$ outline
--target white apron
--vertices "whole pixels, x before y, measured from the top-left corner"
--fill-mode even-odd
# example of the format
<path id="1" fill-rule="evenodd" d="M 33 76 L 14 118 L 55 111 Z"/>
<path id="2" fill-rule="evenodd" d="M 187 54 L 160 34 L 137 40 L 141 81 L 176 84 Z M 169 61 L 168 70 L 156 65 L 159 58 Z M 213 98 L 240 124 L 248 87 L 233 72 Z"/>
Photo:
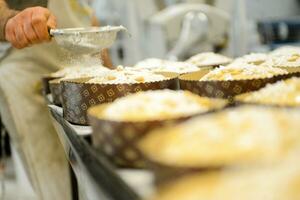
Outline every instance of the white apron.
<path id="1" fill-rule="evenodd" d="M 12 50 L 0 63 L 0 113 L 4 124 L 8 130 L 12 142 L 20 156 L 38 199 L 39 200 L 66 200 L 71 199 L 70 194 L 70 181 L 67 161 L 62 147 L 49 117 L 46 104 L 37 87 L 42 75 L 57 70 L 60 66 L 58 56 L 60 52 L 57 46 L 52 41 L 51 43 L 38 45 L 21 50 Z M 58 27 L 71 27 L 90 26 L 91 13 L 88 8 L 84 8 L 75 0 L 49 0 L 48 7 L 58 19 Z"/>

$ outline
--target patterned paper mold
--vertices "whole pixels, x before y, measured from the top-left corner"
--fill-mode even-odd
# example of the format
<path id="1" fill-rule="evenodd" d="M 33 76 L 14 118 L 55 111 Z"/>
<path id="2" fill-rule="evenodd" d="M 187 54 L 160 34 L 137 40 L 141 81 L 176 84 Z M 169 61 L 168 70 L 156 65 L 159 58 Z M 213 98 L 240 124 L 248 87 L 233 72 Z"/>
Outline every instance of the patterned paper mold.
<path id="1" fill-rule="evenodd" d="M 141 91 L 153 90 L 166 89 L 178 89 L 178 74 L 174 73 L 158 73 L 165 76 L 165 80 L 146 83 L 124 84 L 108 84 L 86 83 L 93 78 L 76 79 L 70 80 L 66 80 L 62 81 L 62 102 L 64 113 L 64 118 L 68 121 L 75 124 L 84 125 L 88 125 L 87 110 L 91 107 L 99 104 L 111 102 L 115 100 L 120 97 L 125 96 L 131 93 L 135 93 Z"/>
<path id="2" fill-rule="evenodd" d="M 43 91 L 42 90 L 43 94 L 43 95 L 47 95 L 51 93 L 50 86 L 50 81 L 61 78 L 63 77 L 57 77 L 45 75 L 45 76 L 42 77 L 42 81 Z"/>
<path id="3" fill-rule="evenodd" d="M 142 122 L 120 122 L 116 121 L 100 120 L 96 118 L 91 115 L 90 119 L 93 129 L 93 136 L 92 134 L 93 146 L 97 149 L 101 149 L 111 160 L 114 164 L 120 167 L 133 168 L 145 168 L 146 164 L 143 156 L 140 152 L 136 145 L 137 141 L 145 135 L 149 131 L 162 126 L 166 125 L 170 126 L 186 119 L 182 118 L 182 119 L 171 120 Z"/>
<path id="4" fill-rule="evenodd" d="M 52 103 L 58 106 L 61 106 L 62 104 L 61 87 L 60 80 L 62 79 L 55 79 L 50 81 L 49 82 L 49 86 L 52 97 Z"/>
<path id="5" fill-rule="evenodd" d="M 67 67 L 69 68 L 64 68 L 57 71 L 48 75 L 46 75 L 42 77 L 43 91 L 44 95 L 46 95 L 50 93 L 51 93 L 50 86 L 50 81 L 55 80 L 53 79 L 58 79 L 62 78 L 72 71 L 72 70 L 77 69 L 79 69 L 76 67 Z"/>
<path id="6" fill-rule="evenodd" d="M 68 67 L 61 69 L 55 72 L 48 75 L 46 75 L 42 77 L 43 91 L 44 95 L 51 93 L 50 86 L 50 81 L 56 79 L 71 78 L 88 77 L 96 75 L 100 73 L 106 72 L 111 70 L 106 68 L 101 65 L 97 65 L 93 66 L 90 66 L 86 67 L 82 66 Z M 53 89 L 57 90 L 58 93 L 58 89 L 55 88 L 59 87 L 55 85 Z M 54 84 L 59 82 L 59 80 L 55 81 L 54 80 Z M 62 103 L 57 101 L 58 105 Z"/>
<path id="7" fill-rule="evenodd" d="M 49 83 L 49 85 L 54 104 L 60 106 L 62 105 L 62 81 L 70 79 L 83 78 L 85 78 L 93 75 L 96 76 L 105 75 L 111 71 L 109 71 L 103 70 L 105 71 L 99 70 L 93 70 L 95 69 L 91 67 L 87 70 L 84 70 L 79 73 L 72 73 L 62 78 L 58 79 L 51 80 Z"/>
<path id="8" fill-rule="evenodd" d="M 279 80 L 284 79 L 290 78 L 297 75 L 299 72 L 284 73 L 284 74 L 266 78 L 248 79 L 243 80 L 213 81 L 201 81 L 201 78 L 208 74 L 210 70 L 204 70 L 202 71 L 179 76 L 180 88 L 184 90 L 188 90 L 201 96 L 211 97 L 218 98 L 226 98 L 231 99 L 235 96 L 240 94 L 249 92 L 257 90 L 263 87 L 269 83 L 273 83 Z"/>
<path id="9" fill-rule="evenodd" d="M 208 113 L 222 108 L 226 106 L 227 102 L 223 100 L 215 99 L 203 98 L 188 92 L 183 92 L 181 91 L 175 92 L 170 98 L 174 98 L 174 94 L 178 98 L 182 98 L 182 95 L 189 95 L 185 97 L 190 99 L 190 104 L 198 103 L 198 107 L 192 106 L 196 111 L 187 110 L 179 115 L 176 111 L 170 111 L 170 107 L 166 107 L 165 116 L 156 116 L 154 120 L 153 115 L 149 115 L 145 112 L 141 120 L 134 117 L 132 119 L 132 113 L 128 113 L 127 119 L 122 116 L 108 116 L 105 112 L 115 106 L 114 103 L 110 104 L 104 104 L 94 107 L 89 110 L 89 117 L 93 130 L 92 140 L 95 148 L 100 149 L 108 155 L 115 164 L 121 167 L 125 167 L 142 168 L 146 166 L 145 162 L 145 158 L 140 152 L 140 150 L 137 145 L 140 140 L 151 130 L 165 126 L 171 126 L 197 115 Z M 143 99 L 138 98 L 145 93 L 139 93 L 141 94 L 132 95 L 116 101 L 130 100 L 135 97 L 142 101 Z M 151 95 L 161 95 L 162 92 L 173 93 L 166 91 L 150 91 Z M 181 107 L 187 107 L 190 105 L 181 105 Z M 162 113 L 158 110 L 152 110 L 155 112 Z M 174 116 L 171 117 L 170 113 L 174 113 Z M 182 104 L 188 103 L 184 100 Z M 151 103 L 148 106 L 153 107 Z M 142 106 L 147 106 L 146 103 Z M 151 100 L 155 102 L 155 99 Z"/>

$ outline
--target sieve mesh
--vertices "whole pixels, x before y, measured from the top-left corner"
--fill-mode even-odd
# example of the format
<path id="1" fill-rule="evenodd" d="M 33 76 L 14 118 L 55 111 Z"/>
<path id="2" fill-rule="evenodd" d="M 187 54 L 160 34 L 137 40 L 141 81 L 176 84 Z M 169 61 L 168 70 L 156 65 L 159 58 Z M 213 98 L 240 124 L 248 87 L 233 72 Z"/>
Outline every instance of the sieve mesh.
<path id="1" fill-rule="evenodd" d="M 50 30 L 50 34 L 52 35 L 59 46 L 64 49 L 76 55 L 88 54 L 92 54 L 98 52 L 99 52 L 103 49 L 108 48 L 113 44 L 116 39 L 117 33 L 122 30 L 127 31 L 126 27 L 120 26 L 106 26 L 102 27 L 94 27 L 80 28 L 58 29 L 54 29 Z"/>

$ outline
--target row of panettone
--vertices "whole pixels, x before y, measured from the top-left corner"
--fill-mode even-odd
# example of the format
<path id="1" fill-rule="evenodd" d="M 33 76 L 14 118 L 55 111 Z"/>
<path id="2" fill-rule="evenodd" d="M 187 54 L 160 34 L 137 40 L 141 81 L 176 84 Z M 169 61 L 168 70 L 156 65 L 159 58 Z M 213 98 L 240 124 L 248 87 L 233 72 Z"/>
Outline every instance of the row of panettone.
<path id="1" fill-rule="evenodd" d="M 89 121 L 93 128 L 93 146 L 106 155 L 117 167 L 146 168 L 152 170 L 155 174 L 157 190 L 150 199 L 157 200 L 238 200 L 242 199 L 275 200 L 300 200 L 300 164 L 298 157 L 300 150 L 300 80 L 299 76 L 300 58 L 300 48 L 285 47 L 274 51 L 269 54 L 250 54 L 234 60 L 227 65 L 211 69 L 207 63 L 202 65 L 198 63 L 204 60 L 215 64 L 217 59 L 206 59 L 201 54 L 184 63 L 206 67 L 193 71 L 179 71 L 175 74 L 171 73 L 171 61 L 148 60 L 134 68 L 119 68 L 111 72 L 104 71 L 103 75 L 62 81 L 62 102 L 66 119 L 76 120 L 82 111 L 88 111 Z M 173 90 L 178 84 L 178 73 L 182 74 L 179 78 L 180 88 L 191 91 Z M 76 122 L 77 123 L 86 122 L 84 117 Z M 164 71 L 164 63 L 167 63 Z"/>
<path id="2" fill-rule="evenodd" d="M 83 125 L 88 123 L 86 115 L 86 112 L 88 108 L 97 104 L 110 102 L 122 96 L 139 91 L 163 89 L 178 89 L 178 76 L 182 73 L 186 73 L 195 71 L 199 71 L 201 66 L 207 67 L 213 65 L 227 64 L 232 60 L 227 57 L 212 53 L 203 53 L 202 56 L 206 58 L 206 60 L 202 58 L 202 66 L 199 60 L 198 65 L 187 62 L 175 62 L 156 59 L 150 59 L 140 63 L 133 67 L 128 67 L 118 66 L 114 71 L 101 66 L 81 67 L 74 67 L 63 69 L 44 78 L 45 93 L 51 92 L 54 104 L 58 105 L 62 105 L 65 111 L 65 118 L 71 122 Z M 219 63 L 212 63 L 212 60 L 216 61 Z"/>
<path id="3" fill-rule="evenodd" d="M 51 91 L 54 103 L 58 105 L 62 105 L 65 111 L 65 118 L 71 122 L 87 126 L 88 122 L 86 112 L 91 106 L 103 103 L 111 102 L 122 96 L 140 91 L 163 89 L 177 89 L 188 90 L 203 96 L 218 98 L 231 98 L 237 95 L 259 89 L 263 87 L 268 83 L 273 83 L 279 80 L 288 78 L 294 76 L 299 69 L 295 63 L 297 63 L 297 48 L 289 48 L 281 48 L 269 54 L 250 54 L 234 60 L 218 54 L 210 53 L 202 53 L 191 58 L 184 62 L 179 62 L 167 61 L 156 59 L 148 59 L 139 63 L 133 67 L 124 67 L 120 66 L 113 70 L 107 69 L 101 66 L 66 68 L 55 73 L 45 79 L 46 91 Z M 295 61 L 294 65 L 290 64 Z"/>
<path id="4" fill-rule="evenodd" d="M 114 164 L 120 167 L 146 168 L 154 172 L 155 178 L 156 192 L 148 199 L 155 200 L 196 200 L 200 199 L 211 200 L 235 200 L 244 199 L 275 200 L 296 200 L 300 198 L 300 163 L 298 158 L 300 151 L 300 103 L 299 99 L 300 91 L 300 78 L 293 78 L 270 85 L 258 92 L 250 93 L 250 96 L 260 92 L 262 101 L 266 95 L 275 92 L 268 88 L 280 88 L 281 96 L 291 96 L 289 100 L 278 98 L 276 102 L 267 100 L 256 103 L 227 106 L 224 100 L 201 97 L 186 91 L 174 91 L 168 90 L 141 92 L 118 99 L 113 103 L 97 106 L 90 109 L 89 113 L 93 129 L 93 146 L 109 157 Z M 299 88 L 282 92 L 285 87 Z"/>

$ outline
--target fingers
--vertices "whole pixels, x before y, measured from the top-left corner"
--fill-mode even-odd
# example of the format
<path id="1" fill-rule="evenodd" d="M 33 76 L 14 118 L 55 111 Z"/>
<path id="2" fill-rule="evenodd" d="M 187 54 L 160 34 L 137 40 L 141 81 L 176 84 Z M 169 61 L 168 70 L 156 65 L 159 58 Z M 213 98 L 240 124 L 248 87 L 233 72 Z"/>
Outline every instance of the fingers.
<path id="1" fill-rule="evenodd" d="M 22 25 L 18 25 L 15 30 L 15 35 L 16 39 L 18 42 L 17 46 L 19 46 L 19 48 L 23 48 L 27 46 L 29 46 L 30 42 L 26 37 L 26 33 L 25 35 Z"/>
<path id="2" fill-rule="evenodd" d="M 39 39 L 36 32 L 35 31 L 31 23 L 29 22 L 23 24 L 23 29 L 25 36 L 27 39 L 31 44 L 35 44 L 38 43 Z"/>
<path id="3" fill-rule="evenodd" d="M 5 39 L 8 41 L 15 47 L 13 43 L 13 41 L 17 40 L 15 39 L 14 30 L 11 28 L 10 23 L 13 23 L 11 22 L 12 20 L 11 18 L 9 21 L 8 19 L 5 29 Z"/>
<path id="4" fill-rule="evenodd" d="M 43 9 L 37 9 L 36 11 L 32 13 L 32 17 L 31 22 L 32 26 L 34 29 L 35 33 L 36 33 L 39 40 L 40 41 L 47 41 L 49 40 L 49 36 L 47 23 L 49 15 L 50 14 Z"/>
<path id="5" fill-rule="evenodd" d="M 52 29 L 55 29 L 57 26 L 56 17 L 54 15 L 50 14 L 50 15 L 47 22 L 47 26 Z"/>
<path id="6" fill-rule="evenodd" d="M 21 46 L 17 41 L 14 28 L 14 24 L 16 24 L 14 20 L 12 19 L 10 19 L 7 23 L 5 31 L 5 36 L 7 41 L 8 41 L 16 48 L 20 49 L 21 47 Z"/>
<path id="7" fill-rule="evenodd" d="M 52 15 L 48 9 L 40 7 L 34 7 L 26 9 L 8 21 L 5 28 L 5 34 L 6 40 L 10 42 L 14 47 L 19 48 L 23 48 L 35 44 L 51 40 L 48 32 L 48 28 L 56 28 L 56 18 Z"/>

